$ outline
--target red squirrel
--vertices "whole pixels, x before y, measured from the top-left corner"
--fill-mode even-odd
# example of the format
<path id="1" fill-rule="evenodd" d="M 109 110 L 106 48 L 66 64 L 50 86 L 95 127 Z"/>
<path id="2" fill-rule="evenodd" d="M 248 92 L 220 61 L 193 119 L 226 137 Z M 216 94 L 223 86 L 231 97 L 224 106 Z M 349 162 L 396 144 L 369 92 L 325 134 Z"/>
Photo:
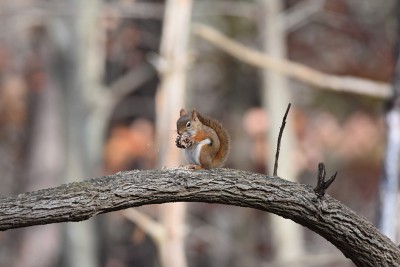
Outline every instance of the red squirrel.
<path id="1" fill-rule="evenodd" d="M 230 138 L 227 131 L 219 121 L 209 117 L 203 116 L 195 110 L 191 111 L 189 115 L 184 109 L 181 109 L 179 118 L 177 121 L 177 129 L 178 135 L 176 139 L 176 143 L 177 147 L 185 149 L 185 154 L 190 164 L 185 167 L 196 170 L 201 169 L 208 169 L 222 166 L 228 155 L 230 148 Z"/>

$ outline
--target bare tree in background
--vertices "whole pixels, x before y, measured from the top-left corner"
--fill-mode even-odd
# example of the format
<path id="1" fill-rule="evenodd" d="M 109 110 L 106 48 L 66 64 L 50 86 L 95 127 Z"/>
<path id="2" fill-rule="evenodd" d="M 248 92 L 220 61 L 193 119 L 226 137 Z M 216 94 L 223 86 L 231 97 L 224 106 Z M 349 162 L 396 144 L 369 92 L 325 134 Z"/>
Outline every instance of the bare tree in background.
<path id="1" fill-rule="evenodd" d="M 166 64 L 166 69 L 161 70 L 162 74 L 161 83 L 159 88 L 157 114 L 157 139 L 159 150 L 159 166 L 175 167 L 181 164 L 180 152 L 175 146 L 174 139 L 175 137 L 176 121 L 179 115 L 179 110 L 184 107 L 186 76 L 187 49 L 190 30 L 190 26 L 192 6 L 192 0 L 168 0 L 166 4 L 160 52 L 162 60 Z M 163 267 L 183 267 L 187 266 L 184 246 L 184 233 L 186 206 L 186 203 L 171 203 L 162 205 L 162 219 L 166 232 L 164 239 L 159 248 L 160 251 L 161 263 Z"/>
<path id="2" fill-rule="evenodd" d="M 271 172 L 275 155 L 276 142 L 278 138 L 279 126 L 281 125 L 282 117 L 285 112 L 286 105 L 291 102 L 291 97 L 287 83 L 287 78 L 283 74 L 266 70 L 262 70 L 263 92 L 263 105 L 268 114 L 269 125 L 266 131 L 267 135 L 268 145 L 265 149 L 268 151 L 268 155 L 266 164 Z M 286 35 L 281 17 L 283 10 L 283 2 L 279 0 L 263 0 L 262 3 L 266 14 L 264 22 L 259 26 L 260 32 L 263 36 L 264 48 L 266 53 L 276 58 L 286 58 Z M 285 262 L 300 258 L 302 254 L 302 227 L 272 214 L 271 219 L 271 232 L 273 237 L 275 254 L 275 260 Z M 296 181 L 297 179 L 297 172 L 295 163 L 290 152 L 295 150 L 295 142 L 294 133 L 290 122 L 284 132 L 284 144 L 282 147 L 281 162 L 287 166 L 278 175 Z"/>
<path id="3" fill-rule="evenodd" d="M 58 177 L 62 176 L 63 166 L 63 154 L 64 150 L 62 140 L 62 131 L 60 107 L 60 91 L 55 88 L 54 80 L 49 76 L 43 88 L 30 88 L 29 122 L 28 151 L 26 155 L 27 174 L 26 185 L 27 190 L 36 190 L 50 186 L 54 186 L 62 182 Z M 24 231 L 24 238 L 22 244 L 22 248 L 18 256 L 16 265 L 30 267 L 50 267 L 55 265 L 58 261 L 58 256 L 61 250 L 61 225 L 53 225 L 41 226 L 35 231 Z M 37 27 L 41 29 L 35 37 L 33 52 L 37 62 L 28 67 L 31 76 L 39 72 L 50 70 L 50 59 L 47 52 L 49 48 L 48 41 L 48 35 L 41 25 Z"/>
<path id="4" fill-rule="evenodd" d="M 390 238 L 393 242 L 397 242 L 398 240 L 398 199 L 400 172 L 400 94 L 400 34 L 397 41 L 398 43 L 396 49 L 396 57 L 397 57 L 393 82 L 393 96 L 389 101 L 389 105 L 386 114 L 386 148 L 383 173 L 381 178 L 380 187 L 379 227 L 382 232 Z"/>
<path id="5" fill-rule="evenodd" d="M 72 6 L 76 6 L 78 11 L 74 16 L 58 16 L 49 21 L 50 37 L 55 53 L 52 61 L 53 65 L 51 69 L 56 80 L 56 85 L 61 91 L 65 105 L 64 109 L 65 141 L 66 156 L 65 163 L 65 182 L 72 182 L 85 176 L 93 174 L 93 161 L 89 155 L 89 140 L 99 139 L 94 136 L 88 136 L 88 127 L 90 120 L 89 112 L 90 108 L 90 97 L 97 97 L 90 92 L 96 91 L 92 87 L 96 86 L 94 81 L 97 77 L 99 83 L 100 75 L 96 74 L 90 64 L 94 57 L 99 57 L 98 53 L 93 53 L 95 49 L 94 44 L 101 45 L 97 42 L 95 33 L 97 16 L 96 12 L 99 1 L 71 1 L 67 2 Z M 96 249 L 94 221 L 89 221 L 82 224 L 65 224 L 65 256 L 64 261 L 66 266 L 85 267 L 93 267 L 98 266 Z M 94 134 L 101 134 L 99 131 Z"/>

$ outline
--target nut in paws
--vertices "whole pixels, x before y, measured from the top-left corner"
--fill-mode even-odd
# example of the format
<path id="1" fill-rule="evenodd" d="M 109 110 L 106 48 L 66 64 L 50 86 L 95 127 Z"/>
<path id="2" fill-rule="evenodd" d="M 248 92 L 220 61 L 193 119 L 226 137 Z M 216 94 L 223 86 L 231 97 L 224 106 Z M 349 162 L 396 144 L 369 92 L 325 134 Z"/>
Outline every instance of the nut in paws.
<path id="1" fill-rule="evenodd" d="M 185 149 L 193 145 L 193 140 L 189 137 L 191 136 L 184 134 L 182 134 L 177 136 L 175 142 L 177 147 Z"/>

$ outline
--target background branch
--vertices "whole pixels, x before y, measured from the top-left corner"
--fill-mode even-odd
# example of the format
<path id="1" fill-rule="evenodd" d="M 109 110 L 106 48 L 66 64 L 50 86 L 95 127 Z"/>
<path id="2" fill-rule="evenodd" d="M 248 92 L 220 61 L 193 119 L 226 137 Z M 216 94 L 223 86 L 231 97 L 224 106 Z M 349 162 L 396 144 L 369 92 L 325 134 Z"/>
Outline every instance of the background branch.
<path id="1" fill-rule="evenodd" d="M 152 218 L 146 214 L 136 209 L 130 208 L 132 209 L 126 209 L 122 211 L 123 216 L 135 224 L 139 227 L 153 239 L 157 244 L 159 247 L 164 241 L 165 243 L 166 233 L 166 228 L 160 223 L 159 223 Z"/>
<path id="2" fill-rule="evenodd" d="M 200 37 L 223 51 L 240 60 L 246 63 L 256 67 L 277 71 L 311 85 L 323 89 L 361 94 L 381 98 L 386 99 L 392 96 L 391 86 L 386 83 L 369 80 L 350 76 L 340 76 L 327 74 L 298 63 L 287 60 L 279 59 L 273 57 L 269 55 L 247 47 L 237 42 L 218 31 L 204 24 L 196 23 L 193 27 L 194 34 Z"/>
<path id="3" fill-rule="evenodd" d="M 77 183 L 71 183 L 52 188 L 17 195 L 0 199 L 0 230 L 4 230 L 35 225 L 62 222 L 85 220 L 97 214 L 150 204 L 182 201 L 216 203 L 254 208 L 273 213 L 292 220 L 312 230 L 325 238 L 333 244 L 358 266 L 395 266 L 400 263 L 400 251 L 387 237 L 383 235 L 369 222 L 349 209 L 338 201 L 328 195 L 319 200 L 311 186 L 292 182 L 278 178 L 272 178 L 264 175 L 229 169 L 216 169 L 196 172 L 180 169 L 164 169 L 141 171 L 137 170 L 118 173 Z"/>

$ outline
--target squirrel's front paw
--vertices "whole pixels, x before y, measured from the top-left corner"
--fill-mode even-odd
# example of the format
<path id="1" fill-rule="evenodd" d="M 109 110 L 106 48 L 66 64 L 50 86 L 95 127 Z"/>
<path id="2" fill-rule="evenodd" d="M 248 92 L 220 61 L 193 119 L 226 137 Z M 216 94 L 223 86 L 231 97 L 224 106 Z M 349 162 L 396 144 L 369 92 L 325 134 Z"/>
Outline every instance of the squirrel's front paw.
<path id="1" fill-rule="evenodd" d="M 184 166 L 186 169 L 191 170 L 200 170 L 204 169 L 202 166 L 194 164 L 191 164 Z"/>

